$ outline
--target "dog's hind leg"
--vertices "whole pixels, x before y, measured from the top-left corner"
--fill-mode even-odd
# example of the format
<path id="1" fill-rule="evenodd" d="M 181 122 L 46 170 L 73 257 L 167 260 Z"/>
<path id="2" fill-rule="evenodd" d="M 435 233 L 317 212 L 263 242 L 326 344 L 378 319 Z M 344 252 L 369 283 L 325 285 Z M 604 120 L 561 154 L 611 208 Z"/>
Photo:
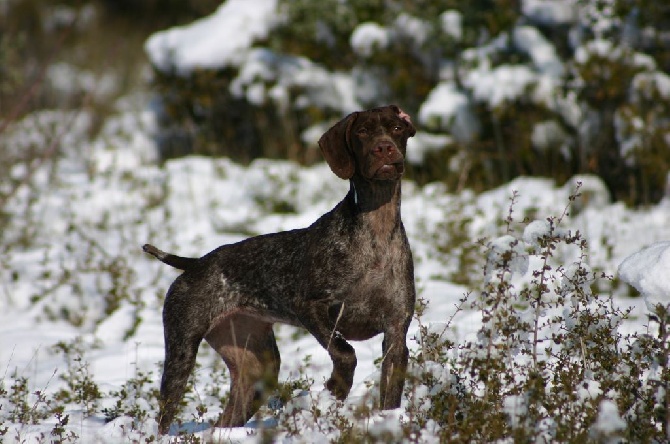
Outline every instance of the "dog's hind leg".
<path id="1" fill-rule="evenodd" d="M 217 423 L 217 427 L 234 427 L 243 426 L 266 400 L 269 391 L 277 386 L 280 363 L 280 356 L 272 328 L 272 324 L 244 314 L 237 313 L 228 316 L 221 320 L 215 328 L 211 329 L 206 338 L 210 345 L 220 354 L 230 371 L 231 381 L 230 397 L 226 406 Z"/>
<path id="2" fill-rule="evenodd" d="M 172 421 L 184 394 L 188 380 L 194 368 L 198 349 L 205 333 L 204 329 L 193 328 L 198 325 L 188 314 L 183 311 L 184 307 L 177 304 L 166 304 L 164 311 L 165 359 L 160 390 L 159 432 L 163 434 L 168 433 Z"/>

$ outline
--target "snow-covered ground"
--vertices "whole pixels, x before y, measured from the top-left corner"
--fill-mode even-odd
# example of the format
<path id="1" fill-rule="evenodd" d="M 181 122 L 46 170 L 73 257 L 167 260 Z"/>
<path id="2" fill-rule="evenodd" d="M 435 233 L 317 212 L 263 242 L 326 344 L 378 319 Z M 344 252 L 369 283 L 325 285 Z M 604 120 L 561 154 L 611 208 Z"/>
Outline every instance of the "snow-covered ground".
<path id="1" fill-rule="evenodd" d="M 95 141 L 85 138 L 93 119 L 85 112 L 43 112 L 32 115 L 3 133 L 17 151 L 51 144 L 43 129 L 64 130 L 58 160 L 29 168 L 20 163 L 0 185 L 6 191 L 29 177 L 6 204 L 0 271 L 0 373 L 6 391 L 20 377 L 28 378 L 30 392 L 55 393 L 67 384 L 58 376 L 69 371 L 63 355 L 52 350 L 55 343 L 73 344 L 76 338 L 89 369 L 73 373 L 90 375 L 104 394 L 93 416 L 87 416 L 76 402 L 65 405 L 69 420 L 65 430 L 75 432 L 80 442 L 121 442 L 157 433 L 153 418 L 138 424 L 125 415 L 106 424 L 102 408 L 112 409 L 116 397 L 110 395 L 130 379 L 149 374 L 150 385 L 157 389 L 163 355 L 161 300 L 177 272 L 141 253 L 145 241 L 181 255 L 201 255 L 220 245 L 258 234 L 307 226 L 343 198 L 349 184 L 336 178 L 324 164 L 304 168 L 290 162 L 259 160 L 246 167 L 221 159 L 191 157 L 158 164 L 153 138 L 156 126 L 146 97 L 140 94 L 121 100 Z M 417 291 L 429 303 L 421 324 L 450 322 L 451 336 L 457 341 L 474 340 L 481 324 L 479 312 L 455 309 L 468 287 L 456 284 L 463 245 L 479 238 L 500 236 L 514 190 L 519 194 L 513 209 L 516 225 L 562 214 L 578 181 L 582 195 L 573 202 L 562 228 L 580 231 L 589 242 L 587 265 L 614 277 L 623 260 L 645 247 L 656 245 L 627 261 L 621 275 L 654 302 L 670 303 L 669 199 L 649 208 L 631 209 L 609 202 L 603 184 L 595 177 L 583 176 L 559 188 L 547 179 L 522 178 L 479 196 L 467 191 L 455 195 L 439 183 L 420 187 L 410 182 L 403 183 L 402 214 L 415 257 Z M 334 100 L 344 114 L 357 106 L 349 78 L 340 74 L 332 75 L 304 58 L 284 58 L 250 46 L 253 39 L 264 36 L 275 19 L 272 0 L 229 0 L 211 17 L 184 28 L 159 33 L 147 42 L 148 54 L 158 67 L 176 63 L 182 73 L 194 68 L 236 64 L 241 75 L 230 86 L 256 104 L 269 97 L 281 103 L 282 89 L 300 81 L 313 87 L 314 100 Z M 516 72 L 507 68 L 473 71 L 466 80 L 493 102 L 521 92 L 528 81 L 539 78 L 545 87 L 561 70 L 554 55 L 533 28 L 518 28 L 514 38 L 524 43 L 536 67 Z M 311 390 L 301 398 L 314 400 L 326 412 L 332 400 L 322 386 L 331 369 L 327 353 L 311 338 L 288 326 L 275 326 L 282 359 L 280 381 L 293 381 L 302 374 L 314 380 Z M 222 406 L 210 393 L 227 380 L 217 357 L 203 345 L 192 393 L 182 418 L 187 421 L 185 430 L 236 441 L 255 441 L 256 423 L 248 429 L 213 430 L 199 423 L 216 418 Z M 444 82 L 431 93 L 416 121 L 425 123 L 437 118 L 456 140 L 467 142 L 478 129 L 463 95 Z M 381 355 L 381 337 L 355 344 L 359 362 L 349 402 L 352 406 L 363 399 L 379 376 L 374 360 Z M 646 305 L 623 283 L 613 288 L 616 305 L 634 308 L 622 328 L 628 332 L 646 330 Z M 33 424 L 3 422 L 9 428 L 2 442 L 41 442 L 42 436 L 49 437 L 56 422 L 54 418 Z M 573 20 L 568 2 L 527 0 L 524 8 L 551 21 Z M 353 43 L 363 52 L 384 44 L 385 31 L 369 25 L 360 28 Z M 409 159 L 420 160 L 423 152 L 444 144 L 445 137 L 420 132 L 410 145 Z M 269 92 L 250 83 L 260 75 L 274 75 L 278 87 Z M 416 350 L 419 320 L 410 325 L 409 346 Z M 7 398 L 0 396 L 0 418 L 8 412 Z M 202 402 L 209 409 L 198 421 L 196 406 Z M 237 29 L 216 21 L 234 16 Z M 403 415 L 400 410 L 389 413 L 388 424 Z M 445 24 L 459 22 L 452 12 L 444 17 Z M 303 435 L 295 441 L 310 442 L 318 438 Z M 34 394 L 28 401 L 38 408 L 38 397 Z"/>
<path id="2" fill-rule="evenodd" d="M 151 136 L 153 129 L 151 113 L 122 106 L 117 116 L 108 121 L 99 139 L 90 144 L 85 141 L 86 115 L 79 115 L 61 160 L 53 168 L 44 165 L 33 174 L 34 191 L 23 186 L 7 206 L 11 218 L 4 233 L 0 296 L 0 366 L 6 385 L 18 375 L 28 377 L 31 389 L 53 393 L 66 384 L 53 373 L 67 371 L 63 356 L 52 351 L 53 344 L 81 338 L 90 374 L 105 393 L 116 389 L 139 372 L 150 373 L 156 387 L 163 350 L 160 297 L 178 273 L 142 254 L 140 246 L 147 241 L 183 255 L 200 255 L 222 244 L 236 241 L 251 235 L 306 226 L 344 197 L 348 184 L 335 177 L 324 163 L 306 169 L 290 162 L 258 160 L 246 168 L 226 160 L 194 157 L 170 161 L 163 167 L 156 165 Z M 415 257 L 418 294 L 430 303 L 421 323 L 445 322 L 454 315 L 457 302 L 469 290 L 450 281 L 449 276 L 456 271 L 458 259 L 444 249 L 452 235 L 449 222 L 470 217 L 469 238 L 500 235 L 500 221 L 506 217 L 513 190 L 520 194 L 513 210 L 520 220 L 529 214 L 541 219 L 562 214 L 573 184 L 558 188 L 545 179 L 520 178 L 498 189 L 479 195 L 466 192 L 455 196 L 438 183 L 420 188 L 410 182 L 404 182 L 402 212 Z M 565 228 L 580 230 L 590 243 L 589 266 L 613 275 L 626 257 L 645 247 L 670 238 L 667 216 L 670 202 L 664 201 L 655 207 L 635 210 L 604 200 L 602 184 L 594 177 L 581 177 L 582 197 L 573 204 L 573 214 L 566 219 Z M 292 327 L 276 326 L 282 358 L 280 381 L 296 380 L 307 356 L 311 362 L 303 374 L 314 379 L 312 396 L 323 396 L 323 383 L 331 368 L 327 354 L 310 336 L 295 335 Z M 127 417 L 105 424 L 101 412 L 85 419 L 75 406 L 68 427 L 84 442 L 114 441 L 128 431 Z M 381 338 L 355 344 L 359 360 L 351 403 L 368 392 L 367 384 L 379 377 L 373 361 L 381 354 Z M 653 267 L 642 267 L 631 280 L 652 286 L 640 276 L 649 270 L 660 297 L 667 297 L 670 287 L 663 269 L 670 269 L 668 254 L 657 249 Z M 640 298 L 630 298 L 623 285 L 615 294 L 617 305 L 636 307 L 624 328 L 629 331 L 645 329 L 645 307 Z M 216 358 L 204 347 L 197 372 L 196 393 L 203 393 L 223 378 L 211 371 Z M 479 324 L 479 313 L 463 310 L 450 324 L 456 340 L 473 339 Z M 36 440 L 40 433 L 49 433 L 54 423 L 12 425 L 4 440 Z M 214 399 L 202 400 L 211 407 L 204 419 L 214 419 L 220 407 Z M 227 437 L 246 439 L 245 430 L 223 431 Z M 416 348 L 417 321 L 410 326 L 410 346 Z M 31 134 L 23 129 L 12 135 L 20 145 Z M 71 121 L 64 112 L 60 117 L 50 116 L 56 124 Z M 27 172 L 18 166 L 11 174 L 17 179 Z M 191 396 L 185 419 L 198 403 Z M 111 408 L 112 398 L 106 397 L 99 406 Z M 147 422 L 148 433 L 155 432 L 155 423 Z"/>

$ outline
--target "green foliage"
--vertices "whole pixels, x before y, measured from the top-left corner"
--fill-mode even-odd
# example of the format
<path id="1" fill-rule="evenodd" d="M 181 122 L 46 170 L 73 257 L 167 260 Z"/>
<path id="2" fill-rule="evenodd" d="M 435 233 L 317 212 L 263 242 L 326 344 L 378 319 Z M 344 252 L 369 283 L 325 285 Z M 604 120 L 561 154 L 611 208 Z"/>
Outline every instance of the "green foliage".
<path id="1" fill-rule="evenodd" d="M 55 400 L 61 403 L 71 403 L 80 404 L 86 416 L 91 415 L 96 411 L 98 402 L 102 396 L 99 388 L 89 371 L 89 365 L 83 358 L 84 350 L 83 345 L 80 340 L 76 340 L 71 343 L 59 342 L 54 346 L 54 350 L 62 354 L 65 358 L 67 370 L 59 376 L 66 383 L 67 387 L 58 391 L 55 396 Z"/>
<path id="2" fill-rule="evenodd" d="M 13 430 L 12 437 L 18 442 L 25 442 L 24 431 L 35 439 L 34 433 L 26 426 L 39 424 L 47 420 L 54 423 L 48 438 L 43 432 L 39 434 L 38 442 L 80 442 L 80 436 L 72 429 L 71 414 L 80 412 L 87 416 L 94 416 L 99 413 L 97 409 L 99 402 L 106 397 L 111 397 L 115 403 L 113 407 L 101 409 L 106 419 L 111 420 L 124 414 L 133 417 L 133 428 L 126 433 L 135 432 L 147 442 L 155 442 L 155 435 L 147 436 L 146 432 L 135 430 L 135 425 L 143 424 L 155 415 L 157 403 L 157 390 L 150 374 L 146 374 L 138 371 L 136 376 L 125 383 L 120 390 L 104 394 L 100 390 L 89 371 L 89 364 L 84 360 L 85 344 L 78 339 L 70 343 L 60 342 L 53 347 L 55 351 L 65 355 L 67 370 L 59 374 L 57 370 L 53 373 L 66 383 L 65 387 L 56 391 L 49 390 L 47 385 L 43 389 L 31 391 L 30 381 L 14 372 L 4 381 L 12 381 L 9 390 L 5 389 L 4 382 L 0 382 L 0 437 L 7 436 Z M 146 401 L 154 399 L 154 404 L 150 406 Z"/>
<path id="3" fill-rule="evenodd" d="M 31 393 L 29 387 L 29 381 L 26 377 L 20 376 L 16 372 L 11 375 L 12 383 L 8 392 L 3 386 L 0 390 L 0 395 L 7 400 L 7 404 L 3 403 L 6 411 L 4 413 L 9 421 L 27 424 L 36 424 L 40 421 L 50 416 L 51 403 L 42 390 L 38 390 Z"/>
<path id="4" fill-rule="evenodd" d="M 31 392 L 28 378 L 20 376 L 15 371 L 7 380 L 12 381 L 8 392 L 4 387 L 4 383 L 0 381 L 0 437 L 8 435 L 10 423 L 25 425 L 37 424 L 51 418 L 56 420 L 50 434 L 58 442 L 77 442 L 79 437 L 74 431 L 65 429 L 69 422 L 69 414 L 65 414 L 66 406 L 60 403 L 60 399 L 47 391 L 47 387 Z M 22 442 L 22 429 L 17 429 L 14 436 L 16 441 Z M 41 439 L 46 442 L 46 437 L 41 433 Z"/>
<path id="5" fill-rule="evenodd" d="M 107 421 L 111 421 L 120 416 L 129 416 L 141 423 L 149 419 L 155 410 L 158 403 L 158 390 L 154 383 L 155 381 L 151 373 L 145 373 L 136 368 L 136 375 L 124 383 L 119 390 L 114 390 L 110 392 L 110 396 L 114 399 L 114 406 L 107 408 L 103 408 L 102 411 Z"/>
<path id="6" fill-rule="evenodd" d="M 54 415 L 56 419 L 56 425 L 52 428 L 51 434 L 59 443 L 72 442 L 77 442 L 79 436 L 73 431 L 67 431 L 66 428 L 69 422 L 69 415 L 63 413 L 65 409 L 63 405 L 57 406 L 54 410 Z"/>
<path id="7" fill-rule="evenodd" d="M 468 200 L 469 193 L 464 193 L 458 198 L 453 200 L 453 211 L 450 211 L 445 220 L 436 227 L 436 242 L 439 252 L 443 254 L 442 258 L 449 262 L 444 264 L 445 280 L 459 284 L 470 284 L 479 272 L 478 267 L 479 246 L 476 242 L 472 241 L 470 227 L 477 214 L 470 214 L 466 209 L 465 201 Z"/>

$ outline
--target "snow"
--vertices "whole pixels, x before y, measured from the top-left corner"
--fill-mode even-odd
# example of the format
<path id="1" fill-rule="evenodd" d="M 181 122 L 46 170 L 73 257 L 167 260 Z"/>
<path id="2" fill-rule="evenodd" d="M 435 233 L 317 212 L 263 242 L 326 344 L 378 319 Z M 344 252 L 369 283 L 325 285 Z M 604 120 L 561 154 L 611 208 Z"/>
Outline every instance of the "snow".
<path id="1" fill-rule="evenodd" d="M 670 76 L 662 72 L 641 72 L 634 76 L 631 89 L 633 94 L 633 100 L 638 103 L 642 97 L 647 100 L 656 100 L 656 95 L 657 95 L 664 99 L 670 99 Z"/>
<path id="2" fill-rule="evenodd" d="M 440 20 L 443 32 L 447 35 L 458 41 L 462 39 L 462 15 L 459 11 L 453 10 L 447 10 L 440 15 Z"/>
<path id="3" fill-rule="evenodd" d="M 523 0 L 522 5 L 522 11 L 525 16 L 535 23 L 552 26 L 561 25 L 572 23 L 577 20 L 576 0 Z"/>
<path id="4" fill-rule="evenodd" d="M 407 151 L 407 159 L 410 163 L 417 164 L 421 164 L 424 160 L 427 153 L 442 150 L 446 146 L 453 143 L 452 138 L 446 135 L 440 134 L 433 134 L 420 131 L 416 133 L 414 137 L 408 140 Z"/>
<path id="5" fill-rule="evenodd" d="M 599 177 L 591 175 L 575 175 L 565 183 L 564 189 L 568 194 L 573 196 L 570 210 L 572 215 L 576 215 L 584 209 L 589 208 L 593 210 L 604 209 L 610 205 L 611 201 L 610 194 L 605 184 Z"/>
<path id="6" fill-rule="evenodd" d="M 552 224 L 547 220 L 536 220 L 531 222 L 526 226 L 524 230 L 523 237 L 524 242 L 537 248 L 540 246 L 540 240 L 550 237 L 554 234 Z"/>
<path id="7" fill-rule="evenodd" d="M 279 54 L 267 48 L 255 48 L 249 50 L 245 59 L 239 63 L 239 71 L 230 84 L 230 93 L 236 97 L 242 97 L 251 103 L 260 106 L 270 99 L 279 109 L 285 112 L 289 106 L 291 98 L 299 109 L 313 105 L 323 108 L 337 110 L 345 114 L 361 108 L 355 96 L 357 89 L 352 79 L 339 73 L 332 73 L 304 57 Z M 291 97 L 292 91 L 300 91 L 300 95 Z"/>
<path id="8" fill-rule="evenodd" d="M 503 401 L 505 414 L 509 415 L 511 425 L 516 428 L 520 423 L 522 423 L 527 413 L 527 401 L 524 396 L 516 395 L 510 395 L 505 397 Z"/>
<path id="9" fill-rule="evenodd" d="M 554 120 L 547 120 L 549 121 L 538 122 L 533 128 L 531 136 L 531 140 L 535 148 L 542 152 L 547 152 L 551 149 L 564 144 L 568 141 L 568 135 L 565 130 L 561 127 L 559 123 Z"/>
<path id="10" fill-rule="evenodd" d="M 430 25 L 424 21 L 418 18 L 403 12 L 399 14 L 394 23 L 394 29 L 400 36 L 404 37 L 417 46 L 423 45 L 429 37 L 430 29 Z"/>
<path id="11" fill-rule="evenodd" d="M 567 70 L 558 56 L 554 47 L 536 27 L 520 25 L 513 28 L 511 35 L 502 34 L 486 46 L 465 50 L 462 57 L 474 66 L 463 75 L 463 83 L 477 101 L 488 104 L 489 108 L 493 109 L 521 97 L 527 97 L 534 101 L 550 108 L 558 107 L 558 89 Z M 513 64 L 501 64 L 493 67 L 493 55 L 513 49 L 529 55 L 532 65 Z"/>
<path id="12" fill-rule="evenodd" d="M 473 140 L 479 131 L 480 125 L 471 109 L 469 99 L 465 93 L 458 90 L 456 86 L 450 82 L 441 82 L 430 92 L 426 100 L 422 105 L 419 111 L 418 119 L 421 124 L 429 128 L 439 130 L 444 130 L 450 133 L 457 142 L 467 143 Z"/>
<path id="13" fill-rule="evenodd" d="M 464 84 L 472 90 L 474 98 L 479 101 L 489 103 L 490 108 L 495 108 L 501 105 L 506 101 L 512 101 L 523 95 L 534 86 L 537 80 L 537 74 L 526 65 L 502 65 L 491 69 L 485 65 L 473 71 L 464 79 Z"/>
<path id="14" fill-rule="evenodd" d="M 668 308 L 670 303 L 670 241 L 665 241 L 652 244 L 626 258 L 619 267 L 619 274 L 620 278 L 634 287 L 642 294 L 649 310 L 653 312 L 656 305 L 660 304 Z"/>
<path id="15" fill-rule="evenodd" d="M 389 43 L 389 35 L 387 30 L 383 27 L 376 23 L 371 22 L 367 22 L 359 25 L 353 32 L 350 39 L 351 46 L 356 54 L 365 57 L 371 56 L 375 50 L 385 49 Z"/>
<path id="16" fill-rule="evenodd" d="M 607 435 L 616 432 L 616 431 L 625 429 L 626 425 L 625 421 L 620 416 L 616 402 L 606 399 L 604 399 L 600 404 L 598 412 L 598 416 L 596 422 L 593 427 L 593 431 L 598 434 L 602 434 Z M 620 439 L 614 439 L 610 442 L 618 442 Z"/>
<path id="17" fill-rule="evenodd" d="M 216 69 L 231 66 L 238 66 L 244 59 L 253 42 L 266 36 L 277 20 L 277 0 L 227 0 L 211 15 L 184 26 L 172 28 L 155 34 L 146 42 L 146 51 L 153 65 L 162 71 L 169 72 L 174 70 L 185 75 L 195 69 L 202 68 Z"/>
<path id="18" fill-rule="evenodd" d="M 564 67 L 553 46 L 540 32 L 537 28 L 529 26 L 519 26 L 513 29 L 512 39 L 516 47 L 529 55 L 533 63 L 540 73 L 546 74 L 551 77 L 560 78 L 564 73 Z"/>
<path id="19" fill-rule="evenodd" d="M 626 60 L 626 63 L 640 69 L 652 71 L 656 69 L 657 65 L 653 58 L 645 54 L 634 52 L 627 48 L 619 46 L 615 47 L 610 40 L 602 39 L 595 39 L 589 41 L 584 45 L 577 48 L 575 52 L 575 61 L 581 64 L 587 64 L 592 57 L 602 58 L 613 61 L 622 60 Z"/>
<path id="20" fill-rule="evenodd" d="M 59 62 L 53 64 L 48 67 L 46 75 L 51 87 L 56 91 L 66 97 L 70 97 L 85 93 L 93 95 L 98 100 L 108 100 L 118 88 L 116 80 L 111 74 L 104 74 L 97 76 L 91 72 L 86 70 L 79 70 L 70 64 L 63 62 Z"/>
<path id="21" fill-rule="evenodd" d="M 485 273 L 485 278 L 487 283 L 491 281 L 494 269 L 502 268 L 506 265 L 513 274 L 524 275 L 528 270 L 529 260 L 528 255 L 525 250 L 525 245 L 513 236 L 509 235 L 504 235 L 489 242 L 487 246 L 489 251 L 488 252 L 487 265 L 491 264 L 491 267 L 486 266 Z"/>

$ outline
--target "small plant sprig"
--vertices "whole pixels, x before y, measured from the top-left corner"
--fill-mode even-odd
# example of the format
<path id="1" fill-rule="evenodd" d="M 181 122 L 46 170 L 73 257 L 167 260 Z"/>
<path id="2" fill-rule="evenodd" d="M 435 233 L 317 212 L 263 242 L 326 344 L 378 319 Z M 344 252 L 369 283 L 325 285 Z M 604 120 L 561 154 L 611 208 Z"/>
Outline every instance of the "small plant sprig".
<path id="1" fill-rule="evenodd" d="M 70 442 L 76 442 L 79 438 L 77 434 L 73 431 L 67 431 L 66 427 L 69 422 L 69 415 L 64 414 L 64 406 L 61 405 L 54 408 L 54 414 L 56 418 L 56 423 L 52 429 L 51 434 L 59 443 Z"/>
<path id="2" fill-rule="evenodd" d="M 84 359 L 84 348 L 80 337 L 69 343 L 59 341 L 54 347 L 55 351 L 62 354 L 66 361 L 67 371 L 59 376 L 66 384 L 68 388 L 59 390 L 55 395 L 54 398 L 57 402 L 74 403 L 81 405 L 85 415 L 90 416 L 95 412 L 99 401 L 102 395 L 89 370 L 89 365 Z"/>
<path id="3" fill-rule="evenodd" d="M 47 387 L 41 390 L 30 391 L 29 380 L 25 377 L 21 376 L 15 371 L 9 378 L 12 382 L 9 392 L 0 384 L 0 400 L 6 400 L 2 404 L 7 408 L 6 415 L 3 415 L 9 422 L 27 424 L 36 424 L 45 419 L 50 417 L 52 409 L 52 401 L 46 394 Z"/>
<path id="4" fill-rule="evenodd" d="M 115 404 L 110 408 L 103 408 L 102 412 L 108 422 L 113 420 L 121 416 L 130 416 L 140 423 L 149 419 L 150 414 L 157 409 L 149 402 L 153 400 L 157 406 L 158 391 L 155 386 L 155 382 L 151 372 L 145 373 L 136 368 L 135 376 L 127 381 L 123 385 L 119 390 L 111 391 L 110 396 L 115 399 Z"/>
<path id="5" fill-rule="evenodd" d="M 0 437 L 5 436 L 10 429 L 4 425 L 5 421 L 5 415 L 2 410 L 6 407 L 4 402 L 1 402 L 7 397 L 8 393 L 4 386 L 4 382 L 0 381 L 0 420 L 1 418 L 0 427 Z"/>

